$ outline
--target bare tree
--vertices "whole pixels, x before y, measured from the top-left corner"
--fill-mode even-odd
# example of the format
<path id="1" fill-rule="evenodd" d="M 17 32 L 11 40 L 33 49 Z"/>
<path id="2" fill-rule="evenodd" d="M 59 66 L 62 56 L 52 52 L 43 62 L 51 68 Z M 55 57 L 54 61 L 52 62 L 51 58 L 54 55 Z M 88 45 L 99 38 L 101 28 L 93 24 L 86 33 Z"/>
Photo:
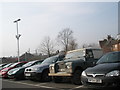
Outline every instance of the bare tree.
<path id="1" fill-rule="evenodd" d="M 59 41 L 59 43 L 60 41 L 63 46 L 65 51 L 68 51 L 70 49 L 75 49 L 75 48 L 77 45 L 75 41 L 75 39 L 73 39 L 73 32 L 74 31 L 70 30 L 70 28 L 64 28 L 66 29 L 62 29 L 64 30 L 60 32 L 59 33 L 57 37 Z M 69 45 L 70 45 L 70 46 L 69 47 Z"/>
<path id="2" fill-rule="evenodd" d="M 47 37 L 45 37 L 41 43 L 40 47 L 40 51 L 43 53 L 48 55 L 49 58 L 51 55 L 54 51 L 54 46 L 52 42 L 52 41 L 48 35 Z"/>
<path id="3" fill-rule="evenodd" d="M 96 43 L 90 43 L 88 44 L 84 44 L 83 43 L 82 48 L 86 48 L 90 47 L 99 48 L 99 45 Z"/>
<path id="4" fill-rule="evenodd" d="M 87 44 L 83 44 L 82 47 L 83 48 L 85 48 L 89 46 Z"/>
<path id="5" fill-rule="evenodd" d="M 69 43 L 68 50 L 73 50 L 77 49 L 78 45 L 79 44 L 77 44 L 75 39 L 71 39 Z"/>

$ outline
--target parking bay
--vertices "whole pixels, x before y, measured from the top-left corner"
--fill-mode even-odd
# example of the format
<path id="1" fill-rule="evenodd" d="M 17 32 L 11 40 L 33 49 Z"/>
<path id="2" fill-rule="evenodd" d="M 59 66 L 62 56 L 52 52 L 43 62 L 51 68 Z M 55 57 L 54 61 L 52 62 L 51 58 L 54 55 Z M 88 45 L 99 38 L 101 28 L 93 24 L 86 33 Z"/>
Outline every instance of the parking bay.
<path id="1" fill-rule="evenodd" d="M 81 85 L 75 85 L 71 83 L 65 82 L 61 83 L 47 82 L 38 82 L 27 80 L 21 80 L 17 81 L 12 79 L 2 79 L 2 84 L 3 82 L 2 87 L 5 88 L 12 88 L 10 87 L 14 88 L 25 88 L 23 87 L 28 88 L 28 87 L 31 88 L 43 88 L 53 90 L 75 90 L 81 88 L 81 89 L 79 90 L 83 90 L 82 88 L 85 88 Z M 89 90 L 87 89 L 83 89 L 85 90 Z M 12 83 L 11 85 L 9 84 Z M 15 86 L 10 86 L 13 85 Z M 6 85 L 7 84 L 9 85 Z M 21 86 L 22 84 L 22 87 Z"/>

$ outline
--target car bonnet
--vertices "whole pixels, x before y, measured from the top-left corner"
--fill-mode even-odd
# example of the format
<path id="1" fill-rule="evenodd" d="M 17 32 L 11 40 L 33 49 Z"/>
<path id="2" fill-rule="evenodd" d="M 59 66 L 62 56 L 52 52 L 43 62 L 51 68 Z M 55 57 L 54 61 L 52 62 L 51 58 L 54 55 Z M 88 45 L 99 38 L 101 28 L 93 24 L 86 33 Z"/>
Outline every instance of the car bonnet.
<path id="1" fill-rule="evenodd" d="M 120 63 L 105 63 L 103 64 L 99 64 L 93 67 L 87 69 L 84 71 L 88 74 L 96 73 L 101 74 L 105 74 L 111 71 L 116 70 L 120 70 Z"/>
<path id="2" fill-rule="evenodd" d="M 39 65 L 34 65 L 27 68 L 25 69 L 36 68 L 41 68 L 39 67 L 49 66 L 49 64 L 37 64 Z"/>

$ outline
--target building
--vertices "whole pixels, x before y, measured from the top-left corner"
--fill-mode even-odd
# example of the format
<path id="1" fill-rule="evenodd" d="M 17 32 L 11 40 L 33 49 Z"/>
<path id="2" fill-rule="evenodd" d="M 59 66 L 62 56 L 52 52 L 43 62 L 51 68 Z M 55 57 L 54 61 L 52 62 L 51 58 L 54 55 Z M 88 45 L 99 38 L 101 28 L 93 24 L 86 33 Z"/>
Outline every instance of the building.
<path id="1" fill-rule="evenodd" d="M 120 32 L 117 36 L 116 42 L 113 46 L 112 50 L 115 51 L 120 51 Z"/>
<path id="2" fill-rule="evenodd" d="M 116 39 L 115 39 L 109 35 L 108 35 L 106 39 L 102 40 L 99 41 L 99 44 L 101 48 L 102 48 L 104 53 L 112 52 L 113 50 L 113 44 L 114 46 L 117 42 Z"/>

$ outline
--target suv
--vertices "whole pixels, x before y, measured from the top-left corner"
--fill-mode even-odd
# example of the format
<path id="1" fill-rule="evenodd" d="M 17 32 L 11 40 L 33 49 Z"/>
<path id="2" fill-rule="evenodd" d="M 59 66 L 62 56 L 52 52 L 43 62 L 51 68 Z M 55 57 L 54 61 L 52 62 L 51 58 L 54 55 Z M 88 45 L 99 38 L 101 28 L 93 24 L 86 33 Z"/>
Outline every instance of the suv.
<path id="1" fill-rule="evenodd" d="M 69 51 L 68 51 L 65 57 L 65 60 L 56 62 L 56 63 L 50 65 L 49 68 L 50 71 L 49 76 L 52 76 L 53 80 L 53 81 L 57 83 L 62 81 L 62 79 L 67 77 L 71 78 L 72 82 L 75 84 L 81 84 L 81 78 L 80 78 L 82 71 L 86 69 L 87 67 L 91 67 L 94 66 L 98 59 L 103 55 L 103 51 L 100 49 L 86 48 L 82 48 L 84 49 L 80 49 Z"/>

